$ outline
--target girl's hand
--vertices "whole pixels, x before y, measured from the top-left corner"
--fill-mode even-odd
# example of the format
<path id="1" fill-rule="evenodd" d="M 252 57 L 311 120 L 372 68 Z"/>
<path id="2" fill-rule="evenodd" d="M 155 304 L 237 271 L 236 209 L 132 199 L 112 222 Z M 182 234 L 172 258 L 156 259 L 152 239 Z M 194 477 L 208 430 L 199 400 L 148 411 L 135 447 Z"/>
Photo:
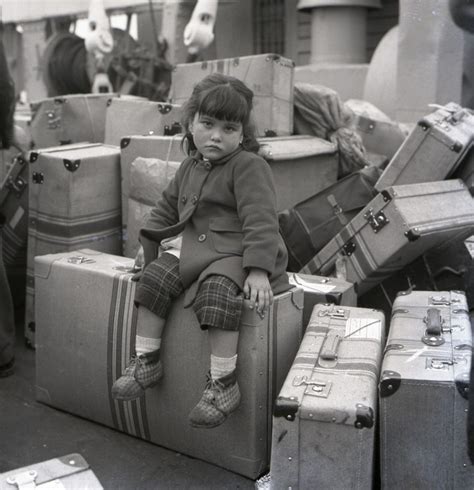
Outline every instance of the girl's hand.
<path id="1" fill-rule="evenodd" d="M 257 306 L 257 313 L 263 318 L 266 311 L 273 302 L 273 294 L 268 277 L 268 273 L 261 269 L 251 268 L 245 281 L 243 290 L 245 298 L 250 299 L 250 308 Z"/>
<path id="2" fill-rule="evenodd" d="M 142 269 L 144 265 L 144 252 L 143 247 L 141 244 L 136 254 L 134 268 L 138 269 Z"/>
<path id="3" fill-rule="evenodd" d="M 132 281 L 138 281 L 142 275 L 143 268 L 144 264 L 144 252 L 143 247 L 141 244 L 135 258 L 135 261 L 133 270 L 134 274 L 132 278 Z"/>

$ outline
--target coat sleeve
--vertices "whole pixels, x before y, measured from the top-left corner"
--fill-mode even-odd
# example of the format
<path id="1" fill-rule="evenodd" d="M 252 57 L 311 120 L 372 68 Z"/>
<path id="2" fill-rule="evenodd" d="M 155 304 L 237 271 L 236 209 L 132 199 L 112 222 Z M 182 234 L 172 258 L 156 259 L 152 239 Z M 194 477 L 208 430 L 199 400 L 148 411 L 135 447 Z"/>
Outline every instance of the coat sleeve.
<path id="1" fill-rule="evenodd" d="M 234 193 L 236 198 L 237 210 L 243 229 L 243 267 L 247 269 L 256 267 L 265 270 L 270 274 L 274 272 L 278 253 L 279 235 L 279 230 L 276 203 L 276 194 L 271 170 L 267 162 L 257 155 L 247 153 L 246 158 L 241 159 L 234 168 Z"/>

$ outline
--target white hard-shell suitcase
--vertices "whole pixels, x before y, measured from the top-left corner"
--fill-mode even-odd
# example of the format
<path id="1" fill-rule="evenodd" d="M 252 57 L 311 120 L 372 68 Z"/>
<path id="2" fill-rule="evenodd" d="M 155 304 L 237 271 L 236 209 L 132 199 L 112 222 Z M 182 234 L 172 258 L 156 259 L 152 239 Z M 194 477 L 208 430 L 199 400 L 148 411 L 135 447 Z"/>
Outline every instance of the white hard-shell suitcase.
<path id="1" fill-rule="evenodd" d="M 377 406 L 377 389 L 384 337 L 384 316 L 380 311 L 363 308 L 347 307 L 318 303 L 314 308 L 309 324 L 295 359 L 277 398 L 274 409 L 270 471 L 272 489 L 356 489 L 363 490 L 370 489 L 372 485 Z"/>
<path id="2" fill-rule="evenodd" d="M 467 452 L 467 419 L 469 376 L 472 353 L 472 341 L 471 328 L 465 295 L 459 291 L 413 291 L 409 293 L 400 293 L 393 304 L 391 323 L 383 360 L 379 387 L 380 403 L 380 437 L 382 489 L 415 488 L 419 490 L 438 489 L 449 490 L 472 489 L 474 484 L 474 467 L 470 462 Z"/>

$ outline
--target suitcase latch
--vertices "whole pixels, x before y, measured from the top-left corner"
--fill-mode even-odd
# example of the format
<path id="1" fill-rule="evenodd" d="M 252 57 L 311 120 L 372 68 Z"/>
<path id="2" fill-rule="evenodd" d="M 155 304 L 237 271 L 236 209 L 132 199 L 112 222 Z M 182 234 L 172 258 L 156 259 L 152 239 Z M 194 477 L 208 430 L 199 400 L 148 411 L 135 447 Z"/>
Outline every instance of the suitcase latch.
<path id="1" fill-rule="evenodd" d="M 52 129 L 51 130 L 60 128 L 61 124 L 61 119 L 58 115 L 57 117 L 55 111 L 50 111 L 47 113 L 47 117 L 48 129 Z"/>
<path id="2" fill-rule="evenodd" d="M 429 299 L 430 304 L 433 305 L 440 305 L 449 306 L 451 305 L 451 301 L 445 297 L 443 296 L 430 296 Z"/>
<path id="3" fill-rule="evenodd" d="M 93 259 L 82 256 L 73 256 L 69 258 L 68 258 L 67 262 L 70 263 L 77 264 L 92 263 L 96 262 Z"/>
<path id="4" fill-rule="evenodd" d="M 329 394 L 332 384 L 332 382 L 323 381 L 315 380 L 308 379 L 308 377 L 303 375 L 304 376 L 296 376 L 293 380 L 293 386 L 298 387 L 305 384 L 306 388 L 304 394 L 318 397 L 327 398 Z"/>
<path id="5" fill-rule="evenodd" d="M 347 314 L 347 310 L 346 310 L 342 308 L 337 308 L 335 309 L 323 309 L 318 312 L 318 317 L 323 317 L 328 316 L 335 319 L 347 320 L 348 316 Z"/>
<path id="6" fill-rule="evenodd" d="M 6 481 L 8 484 L 16 486 L 20 490 L 31 490 L 36 488 L 40 488 L 42 490 L 50 490 L 54 489 L 58 490 L 62 490 L 66 488 L 62 482 L 58 479 L 53 480 L 37 485 L 35 481 L 37 477 L 37 472 L 34 470 L 30 470 L 8 477 Z"/>
<path id="7" fill-rule="evenodd" d="M 366 219 L 373 230 L 376 233 L 382 229 L 389 221 L 385 215 L 382 210 L 375 214 L 374 213 L 372 207 L 364 214 L 364 218 Z"/>
<path id="8" fill-rule="evenodd" d="M 14 180 L 11 176 L 8 180 L 6 184 L 6 187 L 15 193 L 17 197 L 21 196 L 27 184 L 26 180 L 21 177 L 22 176 L 17 176 Z"/>
<path id="9" fill-rule="evenodd" d="M 7 482 L 11 485 L 15 485 L 18 489 L 22 489 L 35 488 L 36 486 L 35 481 L 37 477 L 37 472 L 34 470 L 30 470 L 11 476 L 7 478 Z"/>
<path id="10" fill-rule="evenodd" d="M 468 366 L 468 359 L 463 356 L 454 356 L 453 358 L 431 357 L 426 357 L 426 369 L 443 370 L 447 370 L 450 366 L 457 365 L 464 365 Z"/>

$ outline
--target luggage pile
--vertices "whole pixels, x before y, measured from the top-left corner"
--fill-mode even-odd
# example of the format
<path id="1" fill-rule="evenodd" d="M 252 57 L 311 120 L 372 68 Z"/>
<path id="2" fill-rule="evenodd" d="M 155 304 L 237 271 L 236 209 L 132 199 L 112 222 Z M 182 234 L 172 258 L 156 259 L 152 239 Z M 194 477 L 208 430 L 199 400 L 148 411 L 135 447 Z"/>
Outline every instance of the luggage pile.
<path id="1" fill-rule="evenodd" d="M 473 167 L 474 115 L 454 103 L 437 107 L 408 131 L 361 100 L 342 103 L 329 88 L 294 83 L 293 61 L 268 54 L 179 65 L 173 73 L 171 103 L 162 103 L 111 94 L 64 96 L 35 103 L 30 127 L 34 146 L 27 161 L 15 159 L 0 189 L 0 209 L 6 216 L 4 261 L 26 278 L 25 337 L 36 348 L 37 400 L 47 404 L 256 479 L 271 469 L 264 482 L 272 488 L 370 488 L 380 470 L 384 488 L 414 487 L 466 488 L 474 476 L 467 454 L 466 412 L 471 354 L 469 311 L 474 305 L 472 262 L 474 226 Z M 288 275 L 293 289 L 277 297 L 264 320 L 250 309 L 244 313 L 239 348 L 242 406 L 223 426 L 204 433 L 187 426 L 185 417 L 200 397 L 198 377 L 206 371 L 209 356 L 205 333 L 189 326 L 197 321 L 178 299 L 172 310 L 163 343 L 167 374 L 160 391 L 131 402 L 113 401 L 109 391 L 130 355 L 137 326 L 133 277 L 139 231 L 152 207 L 182 161 L 180 111 L 195 82 L 215 70 L 242 78 L 255 93 L 255 120 L 263 157 L 270 163 L 277 191 L 280 230 L 289 251 Z M 179 367 L 166 359 L 183 359 Z M 438 441 L 437 452 L 432 451 L 434 438 Z"/>

